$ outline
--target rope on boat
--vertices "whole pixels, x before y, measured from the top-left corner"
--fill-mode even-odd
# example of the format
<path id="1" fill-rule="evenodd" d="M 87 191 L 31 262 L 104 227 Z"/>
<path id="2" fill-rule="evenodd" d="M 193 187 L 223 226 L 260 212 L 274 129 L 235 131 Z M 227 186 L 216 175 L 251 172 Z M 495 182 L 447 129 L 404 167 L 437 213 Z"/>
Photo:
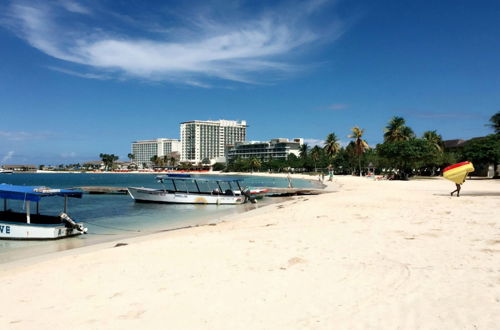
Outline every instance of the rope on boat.
<path id="1" fill-rule="evenodd" d="M 110 229 L 120 230 L 124 231 L 137 232 L 143 232 L 140 230 L 128 229 L 111 226 L 108 226 L 95 223 L 90 222 L 86 222 L 93 225 L 94 226 Z"/>

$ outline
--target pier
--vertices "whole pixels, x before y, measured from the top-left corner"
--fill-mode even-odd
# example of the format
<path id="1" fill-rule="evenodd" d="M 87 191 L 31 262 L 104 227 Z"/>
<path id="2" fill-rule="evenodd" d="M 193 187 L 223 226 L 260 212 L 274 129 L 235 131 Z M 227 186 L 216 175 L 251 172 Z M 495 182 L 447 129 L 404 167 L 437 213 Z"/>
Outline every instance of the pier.
<path id="1" fill-rule="evenodd" d="M 89 194 L 127 194 L 127 191 L 128 192 L 126 187 L 104 186 L 80 186 L 78 187 L 74 187 L 71 189 L 76 189 L 81 190 Z"/>

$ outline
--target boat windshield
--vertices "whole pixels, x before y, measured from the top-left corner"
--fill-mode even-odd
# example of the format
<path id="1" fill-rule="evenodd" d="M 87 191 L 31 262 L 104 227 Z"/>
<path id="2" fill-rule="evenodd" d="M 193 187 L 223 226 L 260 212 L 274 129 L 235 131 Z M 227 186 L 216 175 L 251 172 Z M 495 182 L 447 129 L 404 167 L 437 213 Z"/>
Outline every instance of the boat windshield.
<path id="1" fill-rule="evenodd" d="M 239 189 L 237 181 L 230 181 L 224 180 L 220 181 L 216 180 L 186 180 L 172 179 L 168 178 L 163 180 L 162 184 L 165 190 L 171 191 L 182 192 L 193 192 L 210 193 L 219 192 L 223 193 L 229 190 L 234 191 Z"/>

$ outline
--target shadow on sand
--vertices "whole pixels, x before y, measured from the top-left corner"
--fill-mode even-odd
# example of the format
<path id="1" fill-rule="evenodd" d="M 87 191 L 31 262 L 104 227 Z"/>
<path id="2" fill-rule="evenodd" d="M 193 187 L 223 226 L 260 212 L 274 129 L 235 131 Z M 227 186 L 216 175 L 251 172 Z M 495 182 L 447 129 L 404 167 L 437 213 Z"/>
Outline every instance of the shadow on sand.
<path id="1" fill-rule="evenodd" d="M 489 196 L 500 196 L 500 192 L 484 191 L 463 192 L 461 190 L 460 195 L 460 197 L 464 196 L 470 197 Z M 450 193 L 441 193 L 439 194 L 432 194 L 435 196 L 450 196 Z M 456 197 L 456 195 L 452 196 L 455 197 Z"/>

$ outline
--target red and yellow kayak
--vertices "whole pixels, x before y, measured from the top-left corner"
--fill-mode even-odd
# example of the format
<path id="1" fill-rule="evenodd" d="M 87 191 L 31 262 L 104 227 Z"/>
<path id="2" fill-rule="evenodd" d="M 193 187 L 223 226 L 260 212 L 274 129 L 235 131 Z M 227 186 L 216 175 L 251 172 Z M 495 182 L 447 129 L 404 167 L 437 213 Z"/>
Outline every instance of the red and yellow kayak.
<path id="1" fill-rule="evenodd" d="M 466 177 L 469 172 L 473 172 L 474 168 L 472 163 L 468 161 L 458 163 L 445 168 L 443 171 L 443 177 L 458 184 L 462 184 L 465 180 Z"/>

